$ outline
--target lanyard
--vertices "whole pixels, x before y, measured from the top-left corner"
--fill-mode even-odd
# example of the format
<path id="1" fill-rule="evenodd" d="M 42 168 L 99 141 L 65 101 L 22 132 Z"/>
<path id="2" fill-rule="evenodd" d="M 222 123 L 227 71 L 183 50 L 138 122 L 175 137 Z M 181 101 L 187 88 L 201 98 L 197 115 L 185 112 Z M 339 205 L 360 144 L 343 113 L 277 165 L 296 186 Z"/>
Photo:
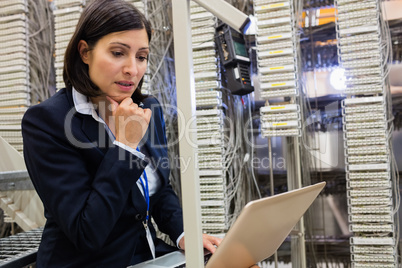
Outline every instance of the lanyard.
<path id="1" fill-rule="evenodd" d="M 144 196 L 147 204 L 147 209 L 146 218 L 144 222 L 143 223 L 146 233 L 146 236 L 148 243 L 150 249 L 153 257 L 155 260 L 155 248 L 150 231 L 148 227 L 149 213 L 149 209 L 150 201 L 149 192 L 148 181 L 145 169 L 143 173 L 144 181 L 143 181 L 142 177 L 139 178 L 144 192 Z M 137 151 L 140 151 L 138 147 L 137 146 Z"/>
<path id="2" fill-rule="evenodd" d="M 141 176 L 139 179 L 141 184 L 144 192 L 144 196 L 146 201 L 147 206 L 147 210 L 145 222 L 143 222 L 145 228 L 147 228 L 148 224 L 149 214 L 149 206 L 150 204 L 149 189 L 147 176 L 145 171 L 145 169 L 143 173 L 144 181 Z M 137 146 L 137 151 L 141 152 L 140 151 L 139 148 Z"/>

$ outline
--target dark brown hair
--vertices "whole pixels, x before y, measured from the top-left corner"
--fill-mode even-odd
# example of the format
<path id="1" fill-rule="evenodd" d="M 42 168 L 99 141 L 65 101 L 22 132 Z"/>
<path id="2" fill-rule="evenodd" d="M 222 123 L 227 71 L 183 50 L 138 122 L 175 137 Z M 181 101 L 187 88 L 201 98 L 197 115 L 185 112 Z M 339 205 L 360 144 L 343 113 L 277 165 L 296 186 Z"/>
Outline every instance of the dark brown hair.
<path id="1" fill-rule="evenodd" d="M 89 76 L 88 67 L 82 60 L 78 48 L 78 44 L 80 40 L 86 41 L 91 50 L 101 38 L 111 33 L 129 30 L 140 29 L 145 29 L 147 33 L 149 42 L 151 39 L 151 26 L 143 14 L 136 8 L 132 4 L 128 3 L 123 0 L 92 0 L 84 10 L 79 20 L 75 31 L 70 41 L 66 50 L 64 61 L 63 78 L 67 88 L 73 87 L 79 92 L 89 97 L 94 97 L 98 96 L 102 93 L 98 87 L 92 82 Z M 141 101 L 144 97 L 141 92 L 141 87 L 143 82 L 142 78 L 132 96 L 137 101 Z"/>

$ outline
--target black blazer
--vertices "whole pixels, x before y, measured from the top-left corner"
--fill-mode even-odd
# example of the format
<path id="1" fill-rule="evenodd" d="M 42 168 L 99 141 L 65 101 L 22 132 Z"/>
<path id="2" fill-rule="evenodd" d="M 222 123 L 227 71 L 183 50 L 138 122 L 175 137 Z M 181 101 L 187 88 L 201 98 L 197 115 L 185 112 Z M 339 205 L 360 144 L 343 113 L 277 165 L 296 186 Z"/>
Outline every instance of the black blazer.
<path id="1" fill-rule="evenodd" d="M 136 184 L 147 163 L 125 150 L 113 145 L 106 132 L 103 125 L 94 120 L 91 116 L 75 112 L 71 89 L 62 89 L 49 99 L 28 109 L 22 121 L 22 130 L 24 145 L 24 157 L 29 174 L 44 205 L 46 222 L 37 256 L 37 267 L 124 267 L 151 257 L 142 222 L 146 213 L 146 202 Z M 178 199 L 169 183 L 169 166 L 165 128 L 161 107 L 155 98 L 149 97 L 143 101 L 146 108 L 152 109 L 152 116 L 149 127 L 142 143 L 156 168 L 162 181 L 161 189 L 151 197 L 150 212 L 159 229 L 169 235 L 174 243 L 183 231 L 182 210 Z M 155 231 L 151 227 L 154 239 Z"/>

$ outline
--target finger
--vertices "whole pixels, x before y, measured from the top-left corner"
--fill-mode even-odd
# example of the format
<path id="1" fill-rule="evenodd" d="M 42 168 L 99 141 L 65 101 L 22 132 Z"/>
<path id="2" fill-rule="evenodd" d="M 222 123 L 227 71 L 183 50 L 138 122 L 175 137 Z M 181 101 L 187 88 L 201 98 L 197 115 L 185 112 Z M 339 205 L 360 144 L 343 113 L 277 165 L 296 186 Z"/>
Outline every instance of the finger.
<path id="1" fill-rule="evenodd" d="M 119 104 L 117 103 L 119 102 L 117 102 L 108 96 L 106 96 L 106 97 L 110 104 L 110 109 L 111 107 L 112 114 L 114 114 Z"/>
<path id="2" fill-rule="evenodd" d="M 213 236 L 210 236 L 210 237 L 216 245 L 219 245 L 221 243 L 222 239 L 222 238 L 217 237 Z"/>
<path id="3" fill-rule="evenodd" d="M 204 247 L 212 253 L 214 253 L 221 242 L 221 240 L 223 239 L 219 238 L 205 234 L 203 236 L 203 241 Z"/>
<path id="4" fill-rule="evenodd" d="M 124 106 L 126 105 L 128 106 L 134 104 L 136 103 L 133 103 L 133 101 L 131 97 L 128 97 L 124 99 L 123 100 L 123 101 L 119 104 Z"/>
<path id="5" fill-rule="evenodd" d="M 221 244 L 222 240 L 223 239 L 214 237 L 214 241 L 215 245 L 219 246 Z"/>
<path id="6" fill-rule="evenodd" d="M 211 235 L 204 234 L 205 239 L 209 240 L 211 243 L 217 246 L 219 246 L 222 240 L 223 239 L 213 236 L 209 236 Z"/>
<path id="7" fill-rule="evenodd" d="M 146 108 L 145 110 L 144 108 L 144 114 L 147 121 L 148 122 L 149 122 L 152 115 L 152 111 L 150 109 Z"/>
<path id="8" fill-rule="evenodd" d="M 209 241 L 204 241 L 204 245 L 203 245 L 205 249 L 206 249 L 212 253 L 214 253 L 216 251 L 216 247 Z"/>

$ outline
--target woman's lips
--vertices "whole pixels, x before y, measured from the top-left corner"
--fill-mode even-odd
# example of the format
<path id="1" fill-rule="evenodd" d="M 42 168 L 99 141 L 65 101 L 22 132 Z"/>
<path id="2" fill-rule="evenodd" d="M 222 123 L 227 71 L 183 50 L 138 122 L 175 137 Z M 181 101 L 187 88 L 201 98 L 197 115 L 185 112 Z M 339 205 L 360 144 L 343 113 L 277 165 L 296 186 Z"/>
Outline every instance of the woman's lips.
<path id="1" fill-rule="evenodd" d="M 121 90 L 126 91 L 131 91 L 133 88 L 134 87 L 134 83 L 130 81 L 120 81 L 116 82 L 116 83 Z"/>

